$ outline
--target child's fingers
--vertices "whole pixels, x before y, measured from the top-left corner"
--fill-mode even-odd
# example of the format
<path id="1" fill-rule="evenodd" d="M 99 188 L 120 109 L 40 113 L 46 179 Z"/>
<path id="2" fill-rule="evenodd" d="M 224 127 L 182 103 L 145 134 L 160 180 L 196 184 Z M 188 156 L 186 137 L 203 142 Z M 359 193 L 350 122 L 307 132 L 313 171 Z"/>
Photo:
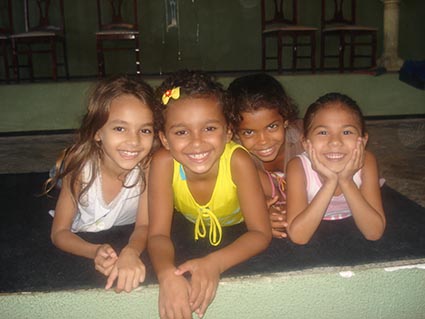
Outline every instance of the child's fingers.
<path id="1" fill-rule="evenodd" d="M 126 277 L 125 285 L 124 289 L 126 292 L 130 292 L 134 289 L 138 287 L 140 283 L 139 278 L 140 280 L 140 269 L 137 268 L 132 271 L 127 272 Z"/>
<path id="2" fill-rule="evenodd" d="M 186 262 L 182 264 L 173 272 L 177 275 L 182 275 L 187 272 L 188 272 L 192 273 L 193 271 L 192 267 L 190 263 L 191 262 Z"/>
<path id="3" fill-rule="evenodd" d="M 281 230 L 283 230 L 287 228 L 288 224 L 286 221 L 280 220 L 278 221 L 272 221 L 271 224 L 272 229 Z"/>
<path id="4" fill-rule="evenodd" d="M 115 292 L 119 293 L 122 291 L 126 289 L 126 279 L 127 275 L 126 272 L 120 271 L 118 271 L 118 275 L 115 290 Z"/>
<path id="5" fill-rule="evenodd" d="M 287 236 L 286 232 L 284 230 L 280 230 L 278 229 L 272 228 L 272 235 L 274 238 L 283 239 L 281 238 L 286 238 Z"/>
<path id="6" fill-rule="evenodd" d="M 110 273 L 114 264 L 113 262 L 111 265 L 105 265 L 106 260 L 102 259 L 104 258 L 99 258 L 95 260 L 95 269 L 101 273 L 106 276 L 109 276 Z"/>
<path id="7" fill-rule="evenodd" d="M 192 280 L 191 283 L 191 290 L 189 300 L 191 307 L 192 311 L 194 311 L 199 308 L 204 297 L 204 293 L 203 291 L 201 282 L 198 280 Z"/>
<path id="8" fill-rule="evenodd" d="M 311 161 L 313 168 L 313 169 L 317 170 L 318 168 L 319 162 L 317 158 L 316 153 L 310 141 L 308 141 L 309 157 Z"/>
<path id="9" fill-rule="evenodd" d="M 278 201 L 279 197 L 277 196 L 276 196 L 272 198 L 268 198 L 266 202 L 268 208 L 269 208 Z"/>
<path id="10" fill-rule="evenodd" d="M 278 212 L 274 212 L 269 215 L 271 223 L 275 222 L 278 223 L 286 222 L 287 216 L 285 211 L 284 213 Z"/>
<path id="11" fill-rule="evenodd" d="M 359 139 L 359 155 L 360 153 L 359 160 L 359 166 L 360 168 L 363 167 L 364 163 L 365 155 L 365 143 L 363 138 Z"/>
<path id="12" fill-rule="evenodd" d="M 108 244 L 104 244 L 99 246 L 96 252 L 96 256 L 100 256 L 104 258 L 113 257 L 111 258 L 117 257 L 115 250 Z"/>
<path id="13" fill-rule="evenodd" d="M 206 294 L 204 299 L 200 307 L 196 312 L 199 317 L 202 318 L 204 315 L 208 307 L 211 303 L 215 297 L 217 287 L 214 285 L 210 285 L 206 291 Z"/>
<path id="14" fill-rule="evenodd" d="M 104 268 L 104 275 L 109 276 L 115 267 L 115 264 L 112 265 L 106 268 Z"/>
<path id="15" fill-rule="evenodd" d="M 110 258 L 118 258 L 118 257 L 115 251 L 111 246 L 107 245 L 106 249 L 107 253 L 108 254 Z"/>
<path id="16" fill-rule="evenodd" d="M 106 286 L 105 284 L 105 289 L 110 289 L 113 285 L 118 275 L 118 271 L 117 267 L 113 267 L 113 268 L 107 279 Z"/>
<path id="17" fill-rule="evenodd" d="M 144 272 L 142 272 L 139 270 L 138 269 L 135 273 L 135 275 L 133 277 L 132 285 L 132 289 L 136 289 L 140 284 L 141 283 L 144 281 L 144 276 L 145 278 Z"/>
<path id="18" fill-rule="evenodd" d="M 146 272 L 144 268 L 142 271 L 141 269 L 139 276 L 138 274 L 138 279 L 136 276 L 135 280 L 135 284 L 136 285 L 135 289 L 139 284 L 144 282 L 146 276 Z"/>
<path id="19" fill-rule="evenodd" d="M 117 262 L 118 258 L 116 257 L 114 258 L 108 258 L 106 259 L 101 263 L 102 267 L 106 269 L 106 268 L 110 268 L 112 266 Z"/>

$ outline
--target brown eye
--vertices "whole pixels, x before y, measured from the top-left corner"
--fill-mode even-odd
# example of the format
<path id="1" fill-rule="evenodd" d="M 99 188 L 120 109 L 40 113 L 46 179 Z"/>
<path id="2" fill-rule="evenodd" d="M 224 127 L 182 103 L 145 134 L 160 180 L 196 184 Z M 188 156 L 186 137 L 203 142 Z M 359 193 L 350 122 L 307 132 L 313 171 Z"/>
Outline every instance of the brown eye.
<path id="1" fill-rule="evenodd" d="M 119 132 L 123 132 L 125 129 L 122 127 L 115 127 L 114 130 Z"/>

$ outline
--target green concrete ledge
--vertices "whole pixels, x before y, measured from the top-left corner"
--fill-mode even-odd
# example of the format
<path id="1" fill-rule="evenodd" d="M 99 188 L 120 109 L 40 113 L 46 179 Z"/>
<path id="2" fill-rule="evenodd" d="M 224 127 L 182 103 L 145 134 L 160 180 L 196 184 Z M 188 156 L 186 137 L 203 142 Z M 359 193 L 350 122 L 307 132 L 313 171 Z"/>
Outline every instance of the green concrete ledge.
<path id="1" fill-rule="evenodd" d="M 399 81 L 397 73 L 389 73 L 379 76 L 375 76 L 364 74 L 342 74 L 292 75 L 282 75 L 277 77 L 299 106 L 302 115 L 308 105 L 320 96 L 328 92 L 336 91 L 348 94 L 356 100 L 362 108 L 366 116 L 389 116 L 425 114 L 425 90 L 420 90 Z M 74 129 L 78 127 L 85 108 L 85 102 L 88 89 L 94 82 L 86 81 L 79 82 L 69 81 L 70 82 L 0 85 L 0 108 L 1 112 L 0 123 L 0 132 L 15 132 L 61 130 Z M 235 78 L 230 76 L 223 76 L 218 78 L 226 87 Z M 161 78 L 146 78 L 152 86 L 157 87 L 161 82 Z"/>
<path id="2" fill-rule="evenodd" d="M 279 273 L 251 277 L 227 278 L 222 280 L 215 299 L 204 318 L 208 319 L 219 318 L 242 318 L 329 319 L 338 318 L 351 319 L 425 318 L 425 260 L 411 260 L 383 265 L 366 265 L 349 268 L 323 268 L 299 272 Z M 17 318 L 79 318 L 127 318 L 158 318 L 157 307 L 158 289 L 157 285 L 145 286 L 129 294 L 95 289 L 89 290 L 59 291 L 44 293 L 21 293 L 0 295 L 1 317 L 10 319 Z"/>

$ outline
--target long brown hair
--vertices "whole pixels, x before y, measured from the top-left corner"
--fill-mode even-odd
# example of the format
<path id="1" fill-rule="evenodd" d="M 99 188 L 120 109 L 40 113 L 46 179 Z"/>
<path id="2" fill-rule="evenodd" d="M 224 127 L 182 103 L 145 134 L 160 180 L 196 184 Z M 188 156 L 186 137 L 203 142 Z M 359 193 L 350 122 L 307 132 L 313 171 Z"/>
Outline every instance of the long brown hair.
<path id="1" fill-rule="evenodd" d="M 81 176 L 83 169 L 87 162 L 91 162 L 91 172 L 99 172 L 99 159 L 102 159 L 103 153 L 101 146 L 95 139 L 96 134 L 104 125 L 107 121 L 109 116 L 110 106 L 113 100 L 122 95 L 126 94 L 130 94 L 137 98 L 151 109 L 154 116 L 156 112 L 157 105 L 153 89 L 149 85 L 139 78 L 122 75 L 117 75 L 97 82 L 89 94 L 87 111 L 82 120 L 81 127 L 77 130 L 74 144 L 64 150 L 59 156 L 56 162 L 56 168 L 54 176 L 48 179 L 44 185 L 45 195 L 61 182 L 67 183 L 70 188 L 72 196 L 75 202 L 80 201 L 81 197 L 90 187 L 93 183 L 97 175 L 96 173 L 91 174 L 90 180 L 82 185 Z M 155 147 L 152 148 L 148 155 L 144 158 L 140 164 L 140 177 L 143 186 L 141 191 L 143 191 L 146 184 L 144 170 L 147 166 L 153 153 Z M 158 145 L 155 133 L 154 146 Z M 134 187 L 132 186 L 122 185 L 128 187 Z"/>

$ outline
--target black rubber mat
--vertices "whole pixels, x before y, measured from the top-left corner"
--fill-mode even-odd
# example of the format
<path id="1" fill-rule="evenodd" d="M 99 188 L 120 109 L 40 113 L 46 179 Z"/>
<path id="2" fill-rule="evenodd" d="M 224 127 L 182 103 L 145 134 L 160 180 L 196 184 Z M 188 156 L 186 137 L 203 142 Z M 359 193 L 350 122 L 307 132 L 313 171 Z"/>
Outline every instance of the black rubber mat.
<path id="1" fill-rule="evenodd" d="M 52 245 L 49 237 L 52 219 L 47 211 L 55 206 L 55 199 L 39 195 L 47 173 L 34 173 L 30 174 L 10 174 L 0 175 L 1 216 L 0 231 L 0 292 L 43 291 L 70 289 L 101 288 L 105 283 L 105 278 L 94 270 L 93 261 L 62 252 Z M 387 228 L 382 239 L 375 242 L 365 240 L 355 226 L 352 218 L 340 221 L 322 222 L 318 231 L 308 245 L 298 246 L 287 240 L 274 239 L 268 249 L 261 254 L 227 271 L 223 276 L 235 276 L 300 270 L 318 267 L 336 266 L 345 266 L 422 258 L 425 258 L 425 209 L 385 185 L 382 190 L 383 200 L 387 218 Z M 193 236 L 193 225 L 185 220 L 180 214 L 176 214 L 173 224 L 173 240 L 175 244 L 177 264 L 191 258 L 203 256 L 213 250 L 205 239 L 194 243 Z M 118 251 L 125 245 L 134 225 L 129 225 L 114 228 L 100 233 L 80 234 L 85 239 L 100 243 L 107 242 L 112 244 Z M 243 224 L 224 229 L 223 245 L 232 241 L 245 231 Z M 146 252 L 141 256 L 147 266 L 147 274 L 146 283 L 154 283 L 156 280 Z"/>

